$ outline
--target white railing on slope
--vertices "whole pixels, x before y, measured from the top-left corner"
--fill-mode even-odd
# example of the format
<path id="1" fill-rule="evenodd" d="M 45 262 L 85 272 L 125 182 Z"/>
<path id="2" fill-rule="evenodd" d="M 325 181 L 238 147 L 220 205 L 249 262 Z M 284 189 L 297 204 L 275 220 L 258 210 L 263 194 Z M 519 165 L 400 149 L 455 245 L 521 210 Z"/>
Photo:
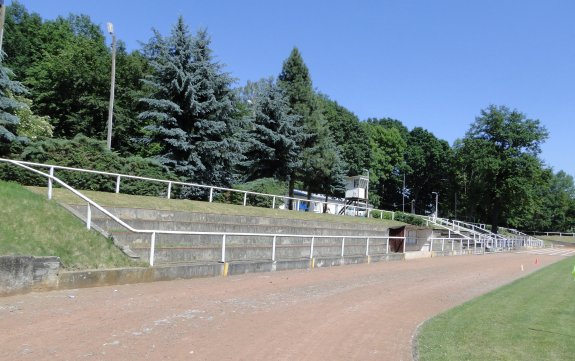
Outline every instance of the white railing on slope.
<path id="1" fill-rule="evenodd" d="M 213 203 L 214 193 L 219 191 L 237 193 L 243 194 L 243 206 L 247 206 L 247 199 L 248 195 L 258 196 L 271 198 L 272 202 L 271 208 L 276 209 L 276 200 L 281 200 L 285 203 L 290 200 L 295 201 L 296 205 L 296 210 L 299 210 L 301 202 L 306 203 L 320 204 L 328 209 L 329 205 L 335 205 L 336 215 L 341 208 L 351 209 L 352 212 L 362 211 L 366 210 L 365 206 L 346 205 L 341 203 L 329 202 L 313 200 L 306 200 L 294 197 L 276 195 L 216 186 L 211 186 L 194 183 L 168 180 L 130 175 L 125 174 L 84 169 L 54 165 L 12 160 L 0 158 L 0 161 L 7 162 L 35 167 L 48 168 L 50 176 L 54 176 L 56 170 L 61 170 L 101 175 L 115 178 L 115 193 L 120 193 L 122 179 L 132 179 L 150 182 L 167 184 L 167 198 L 170 199 L 173 185 L 178 185 L 209 190 L 208 201 Z M 367 213 L 368 217 L 374 211 L 380 212 L 380 218 L 383 218 L 384 214 L 390 214 L 392 221 L 395 217 L 395 212 L 367 207 Z M 51 183 L 49 183 L 49 192 L 48 196 L 51 200 Z"/>
<path id="2" fill-rule="evenodd" d="M 276 242 L 278 237 L 282 237 L 311 239 L 309 258 L 312 259 L 314 252 L 314 242 L 316 238 L 340 238 L 335 236 L 309 235 L 278 234 L 264 233 L 244 233 L 222 232 L 199 232 L 156 230 L 136 229 L 105 209 L 89 198 L 69 185 L 53 175 L 53 170 L 48 174 L 35 169 L 16 161 L 4 159 L 0 159 L 0 161 L 10 163 L 45 177 L 49 180 L 48 192 L 48 196 L 51 200 L 52 194 L 52 184 L 54 181 L 87 203 L 86 225 L 87 229 L 91 229 L 92 216 L 91 215 L 91 207 L 95 208 L 120 225 L 131 232 L 149 234 L 151 235 L 149 262 L 150 266 L 154 266 L 155 244 L 155 239 L 157 234 L 198 235 L 214 235 L 222 237 L 221 248 L 221 262 L 226 262 L 226 236 L 253 236 L 268 237 L 272 238 L 272 261 L 276 261 Z M 381 239 L 386 240 L 386 254 L 389 254 L 389 239 L 396 239 L 403 240 L 403 253 L 405 253 L 406 246 L 405 237 L 391 236 L 346 236 L 341 238 L 341 257 L 345 256 L 345 239 L 366 239 L 366 256 L 370 255 L 369 250 L 370 240 Z"/>

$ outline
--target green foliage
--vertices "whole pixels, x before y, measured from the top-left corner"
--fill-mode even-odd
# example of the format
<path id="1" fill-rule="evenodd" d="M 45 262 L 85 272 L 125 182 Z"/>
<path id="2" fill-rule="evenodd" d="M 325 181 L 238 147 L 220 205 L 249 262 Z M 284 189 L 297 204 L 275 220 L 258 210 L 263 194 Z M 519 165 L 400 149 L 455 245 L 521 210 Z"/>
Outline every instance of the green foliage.
<path id="1" fill-rule="evenodd" d="M 27 92 L 26 88 L 18 81 L 11 80 L 11 78 L 14 74 L 7 68 L 2 63 L 4 56 L 0 53 L 0 155 L 5 154 L 6 153 L 10 143 L 16 139 L 16 128 L 20 122 L 20 118 L 16 113 L 19 109 L 24 107 L 26 105 L 13 96 L 23 95 Z"/>
<path id="2" fill-rule="evenodd" d="M 287 190 L 287 186 L 286 182 L 271 178 L 261 178 L 242 184 L 234 185 L 234 189 L 267 194 L 278 195 L 282 196 L 286 194 Z M 217 195 L 214 200 L 222 203 L 243 205 L 244 194 L 237 192 L 224 192 Z M 273 203 L 273 198 L 266 196 L 248 195 L 246 201 L 246 205 L 267 208 L 271 208 Z M 284 202 L 279 198 L 277 198 L 275 204 L 276 209 Z"/>
<path id="3" fill-rule="evenodd" d="M 381 207 L 382 205 L 380 200 L 384 198 L 389 189 L 385 190 L 385 182 L 394 175 L 404 162 L 404 155 L 406 148 L 406 143 L 397 129 L 390 127 L 386 127 L 374 122 L 363 123 L 363 127 L 368 136 L 371 155 L 370 174 L 370 201 L 376 206 Z"/>
<path id="4" fill-rule="evenodd" d="M 418 216 L 413 214 L 400 212 L 396 212 L 394 217 L 396 221 L 402 222 L 418 226 L 422 226 L 426 225 L 426 223 L 422 218 Z"/>
<path id="5" fill-rule="evenodd" d="M 173 175 L 168 172 L 160 165 L 152 161 L 137 157 L 122 157 L 117 154 L 106 149 L 105 141 L 98 141 L 79 135 L 70 140 L 60 139 L 51 139 L 34 143 L 24 149 L 19 159 L 27 161 L 71 167 L 134 175 L 152 178 L 167 179 L 174 179 Z M 60 170 L 55 172 L 56 176 L 77 189 L 88 190 L 95 190 L 113 192 L 115 188 L 116 177 Z M 44 186 L 48 183 L 45 177 L 33 175 L 31 172 L 12 165 L 3 164 L 1 178 L 5 180 L 12 180 L 22 184 Z M 121 183 L 121 193 L 148 195 L 161 195 L 167 191 L 166 185 L 127 179 L 123 179 Z M 42 168 L 42 172 L 48 172 L 48 168 Z"/>
<path id="6" fill-rule="evenodd" d="M 51 138 L 53 135 L 53 126 L 50 124 L 48 116 L 38 116 L 31 111 L 32 101 L 23 97 L 16 97 L 16 100 L 24 105 L 15 111 L 16 115 L 20 118 L 20 123 L 17 128 L 17 134 L 33 141 L 37 140 L 40 138 Z"/>
<path id="7" fill-rule="evenodd" d="M 346 175 L 353 176 L 364 173 L 364 169 L 369 168 L 372 157 L 368 134 L 365 127 L 363 127 L 356 115 L 334 101 L 330 100 L 327 96 L 323 95 L 318 98 L 321 104 L 323 117 L 325 118 L 331 134 L 337 146 L 343 162 L 346 164 Z"/>
<path id="8" fill-rule="evenodd" d="M 105 139 L 110 77 L 110 55 L 105 45 L 103 36 L 95 26 L 89 22 L 89 18 L 80 16 L 71 16 L 67 19 L 59 18 L 52 22 L 46 23 L 43 27 L 44 36 L 51 37 L 64 33 L 59 47 L 52 49 L 48 46 L 44 49 L 43 56 L 27 70 L 26 83 L 30 85 L 36 113 L 50 116 L 54 126 L 54 134 L 58 137 L 70 138 L 80 133 L 101 139 Z"/>
<path id="9" fill-rule="evenodd" d="M 271 177 L 284 181 L 301 166 L 298 155 L 303 141 L 302 128 L 296 125 L 299 116 L 291 114 L 287 101 L 281 89 L 273 82 L 265 80 L 259 83 L 256 90 L 246 89 L 246 93 L 251 93 L 254 99 L 248 99 L 251 103 L 251 114 L 247 117 L 248 123 L 246 160 L 241 166 L 249 179 L 267 178 Z M 254 85 L 249 85 L 251 89 Z"/>
<path id="10" fill-rule="evenodd" d="M 146 139 L 149 144 L 155 142 L 161 145 L 160 155 L 156 159 L 188 181 L 211 185 L 228 186 L 233 182 L 235 165 L 241 160 L 242 147 L 234 137 L 235 126 L 233 94 L 230 88 L 233 79 L 226 73 L 222 71 L 222 65 L 214 61 L 208 35 L 205 30 L 199 31 L 195 37 L 191 36 L 181 16 L 169 37 L 164 38 L 157 31 L 154 38 L 146 45 L 146 53 L 150 59 L 154 72 L 145 82 L 155 91 L 150 97 L 142 99 L 148 110 L 141 112 L 138 119 L 151 123 L 145 129 L 150 132 Z M 196 190 L 188 189 L 184 191 L 189 197 L 198 196 Z"/>
<path id="11" fill-rule="evenodd" d="M 428 213 L 432 211 L 435 205 L 435 196 L 431 192 L 439 192 L 443 199 L 452 199 L 448 195 L 448 187 L 452 169 L 453 157 L 452 149 L 446 141 L 438 139 L 430 132 L 419 127 L 416 127 L 409 133 L 405 157 L 406 167 L 406 186 L 408 190 L 410 198 L 414 200 L 416 209 L 421 213 Z M 443 208 L 440 205 L 440 215 Z"/>
<path id="12" fill-rule="evenodd" d="M 463 140 L 457 143 L 455 147 L 460 175 L 459 178 L 465 182 L 467 214 L 476 214 L 485 224 L 490 222 L 495 233 L 501 222 L 505 224 L 518 212 L 527 213 L 529 209 L 536 207 L 537 191 L 543 175 L 542 164 L 537 156 L 540 151 L 540 145 L 547 137 L 547 132 L 537 120 L 528 119 L 524 114 L 503 106 L 491 106 L 481 112 L 481 116 L 477 118 Z"/>

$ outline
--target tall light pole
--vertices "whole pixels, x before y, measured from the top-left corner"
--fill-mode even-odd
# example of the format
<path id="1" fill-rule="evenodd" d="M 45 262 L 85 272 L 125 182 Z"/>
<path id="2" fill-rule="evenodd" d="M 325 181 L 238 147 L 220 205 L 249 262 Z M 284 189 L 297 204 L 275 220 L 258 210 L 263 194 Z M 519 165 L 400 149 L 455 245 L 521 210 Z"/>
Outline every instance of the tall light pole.
<path id="1" fill-rule="evenodd" d="M 433 218 L 437 218 L 438 216 L 438 197 L 439 193 L 437 192 L 432 192 L 432 194 L 435 194 L 435 217 Z"/>
<path id="2" fill-rule="evenodd" d="M 107 147 L 110 151 L 111 147 L 112 131 L 113 109 L 114 103 L 115 79 L 115 67 L 116 45 L 116 39 L 114 31 L 113 24 L 109 22 L 107 24 L 107 29 L 109 33 L 112 37 L 112 59 L 111 80 L 111 84 L 109 106 L 108 112 L 107 131 Z"/>
<path id="3" fill-rule="evenodd" d="M 1 61 L 3 57 L 1 53 L 2 53 L 3 37 L 4 28 L 5 12 L 6 8 L 5 10 L 4 0 L 0 0 L 0 61 Z"/>
<path id="4" fill-rule="evenodd" d="M 366 192 L 365 196 L 366 200 L 366 213 L 369 218 L 369 209 L 368 211 L 369 206 L 369 202 L 368 198 L 369 194 L 369 169 L 365 169 L 363 170 L 367 172 L 367 177 Z"/>

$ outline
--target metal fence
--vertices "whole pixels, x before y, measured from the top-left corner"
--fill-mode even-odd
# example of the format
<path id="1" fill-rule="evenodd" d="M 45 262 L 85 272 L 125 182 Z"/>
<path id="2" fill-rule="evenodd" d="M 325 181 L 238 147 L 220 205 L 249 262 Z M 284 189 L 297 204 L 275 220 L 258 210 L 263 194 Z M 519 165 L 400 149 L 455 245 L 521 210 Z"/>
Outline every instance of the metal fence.
<path id="1" fill-rule="evenodd" d="M 58 178 L 54 176 L 54 170 L 57 166 L 47 166 L 50 170 L 48 174 L 30 167 L 30 163 L 26 163 L 12 160 L 0 159 L 0 161 L 10 163 L 45 177 L 48 179 L 48 198 L 52 199 L 52 191 L 54 182 L 68 190 L 87 203 L 87 207 L 85 220 L 87 229 L 92 229 L 92 207 L 98 210 L 111 219 L 123 227 L 131 232 L 150 235 L 150 243 L 149 262 L 150 266 L 154 266 L 155 254 L 156 236 L 160 234 L 199 235 L 221 236 L 221 262 L 226 262 L 226 238 L 232 236 L 257 236 L 270 238 L 270 246 L 272 254 L 271 260 L 276 262 L 277 239 L 283 237 L 288 237 L 306 239 L 310 239 L 309 252 L 309 259 L 313 258 L 314 254 L 314 247 L 316 239 L 327 238 L 334 238 L 334 236 L 281 234 L 257 233 L 208 232 L 199 232 L 138 229 L 134 228 L 111 213 L 86 196 Z M 395 239 L 404 240 L 403 245 L 403 252 L 405 252 L 405 237 L 381 236 L 347 236 L 341 238 L 341 257 L 345 257 L 345 241 L 351 239 L 360 240 L 364 240 L 365 244 L 365 255 L 370 257 L 370 243 L 379 240 L 385 242 L 386 246 L 385 254 L 389 254 L 389 241 Z M 38 165 L 33 162 L 32 165 Z M 104 172 L 97 172 L 101 174 Z"/>
<path id="2" fill-rule="evenodd" d="M 213 202 L 216 192 L 224 192 L 237 193 L 243 195 L 243 206 L 247 206 L 248 196 L 259 196 L 271 199 L 271 208 L 274 209 L 278 208 L 280 202 L 286 203 L 290 200 L 295 203 L 295 211 L 300 210 L 300 204 L 303 203 L 319 204 L 328 209 L 331 204 L 336 211 L 336 214 L 343 208 L 350 211 L 347 215 L 351 215 L 359 213 L 366 214 L 369 218 L 375 210 L 379 214 L 379 218 L 383 219 L 385 214 L 388 214 L 390 219 L 395 219 L 395 213 L 396 212 L 368 207 L 364 205 L 346 205 L 342 202 L 329 202 L 314 200 L 306 200 L 301 198 L 278 195 L 262 193 L 231 188 L 205 185 L 194 183 L 169 180 L 137 176 L 118 173 L 100 171 L 54 165 L 12 160 L 0 158 L 0 161 L 15 164 L 41 168 L 48 168 L 50 177 L 55 177 L 55 170 L 76 172 L 106 176 L 110 177 L 115 183 L 115 193 L 121 193 L 121 185 L 123 179 L 130 179 L 165 184 L 166 186 L 166 198 L 171 199 L 173 186 L 177 185 L 196 188 L 206 190 L 208 202 Z M 48 178 L 48 186 L 49 190 L 48 197 L 52 199 L 52 178 Z"/>

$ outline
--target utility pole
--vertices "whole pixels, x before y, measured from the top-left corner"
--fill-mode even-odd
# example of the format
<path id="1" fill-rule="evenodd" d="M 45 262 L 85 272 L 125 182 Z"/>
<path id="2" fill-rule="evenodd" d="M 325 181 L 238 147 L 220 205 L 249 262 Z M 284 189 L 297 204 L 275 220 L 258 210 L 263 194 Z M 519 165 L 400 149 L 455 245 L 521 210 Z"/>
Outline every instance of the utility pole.
<path id="1" fill-rule="evenodd" d="M 403 179 L 402 197 L 402 212 L 405 213 L 405 174 L 404 172 Z"/>
<path id="2" fill-rule="evenodd" d="M 114 103 L 115 81 L 115 67 L 116 45 L 116 39 L 114 31 L 113 24 L 109 22 L 107 24 L 107 29 L 109 33 L 112 37 L 112 59 L 111 80 L 111 84 L 109 106 L 108 112 L 107 131 L 107 146 L 108 150 L 111 150 L 112 129 L 113 111 Z"/>
<path id="3" fill-rule="evenodd" d="M 0 0 L 0 62 L 2 61 L 3 57 L 2 51 L 3 39 L 4 26 L 5 18 L 5 9 L 4 0 Z"/>

